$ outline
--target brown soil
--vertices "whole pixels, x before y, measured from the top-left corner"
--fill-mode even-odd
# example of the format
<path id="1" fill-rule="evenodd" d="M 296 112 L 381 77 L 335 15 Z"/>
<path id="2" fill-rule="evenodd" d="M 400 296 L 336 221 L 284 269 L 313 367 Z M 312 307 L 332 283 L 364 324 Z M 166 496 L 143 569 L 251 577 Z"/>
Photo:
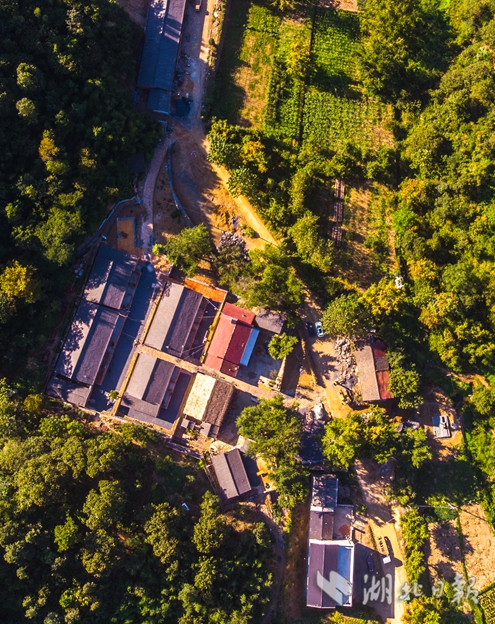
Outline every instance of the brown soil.
<path id="1" fill-rule="evenodd" d="M 177 141 L 172 152 L 172 165 L 175 191 L 194 224 L 205 223 L 210 230 L 215 244 L 225 230 L 233 230 L 232 219 L 235 214 L 238 218 L 238 225 L 249 225 L 258 233 L 257 237 L 245 239 L 248 249 L 263 248 L 266 241 L 276 245 L 277 242 L 244 197 L 233 199 L 224 185 L 229 175 L 225 171 L 207 162 L 204 137 L 200 131 L 192 131 L 176 122 L 174 126 L 174 137 Z"/>
<path id="2" fill-rule="evenodd" d="M 321 0 L 320 6 L 327 8 L 333 8 L 337 10 L 340 10 L 354 12 L 358 12 L 359 8 L 358 7 L 358 0 Z"/>
<path id="3" fill-rule="evenodd" d="M 183 227 L 183 224 L 178 216 L 172 217 L 177 211 L 172 195 L 172 191 L 169 184 L 167 169 L 167 160 L 164 159 L 157 178 L 154 195 L 154 215 L 153 229 L 155 241 L 161 245 L 165 242 L 168 235 L 175 235 L 179 233 Z"/>
<path id="4" fill-rule="evenodd" d="M 295 508 L 292 514 L 292 526 L 286 554 L 286 561 L 279 600 L 279 612 L 290 621 L 296 621 L 301 619 L 305 605 L 306 571 L 306 560 L 309 523 L 309 501 Z"/>
<path id="5" fill-rule="evenodd" d="M 484 511 L 479 504 L 465 505 L 460 513 L 460 518 L 463 536 L 463 547 L 467 571 L 469 577 L 474 576 L 476 580 L 475 588 L 481 591 L 488 586 L 494 583 L 495 579 L 495 573 L 493 563 L 495 560 L 495 535 L 491 526 L 488 522 Z"/>
<path id="6" fill-rule="evenodd" d="M 148 0 L 117 0 L 118 4 L 127 12 L 131 19 L 141 26 L 144 27 L 146 20 L 147 10 L 148 4 Z"/>
<path id="7" fill-rule="evenodd" d="M 452 437 L 448 438 L 436 439 L 433 433 L 432 416 L 436 414 L 445 415 L 449 417 L 451 426 L 456 422 L 459 427 L 457 413 L 448 397 L 441 388 L 435 387 L 431 387 L 425 391 L 425 402 L 420 406 L 418 418 L 420 423 L 426 430 L 433 455 L 433 461 L 448 461 L 453 458 L 462 442 L 462 434 L 460 428 L 456 431 L 452 430 Z"/>
<path id="8" fill-rule="evenodd" d="M 363 244 L 368 234 L 368 208 L 371 197 L 370 186 L 367 184 L 359 188 L 352 188 L 350 192 L 350 197 L 344 206 L 345 229 L 347 230 L 346 239 L 346 243 L 349 259 L 349 264 L 342 269 L 342 273 L 351 282 L 358 285 L 364 289 L 368 288 L 374 281 L 372 263 L 372 251 Z"/>
<path id="9" fill-rule="evenodd" d="M 438 580 L 445 580 L 450 582 L 454 579 L 456 572 L 463 574 L 462 555 L 456 521 L 453 520 L 429 525 L 430 534 L 430 538 L 427 543 L 425 553 L 429 573 L 433 584 Z"/>

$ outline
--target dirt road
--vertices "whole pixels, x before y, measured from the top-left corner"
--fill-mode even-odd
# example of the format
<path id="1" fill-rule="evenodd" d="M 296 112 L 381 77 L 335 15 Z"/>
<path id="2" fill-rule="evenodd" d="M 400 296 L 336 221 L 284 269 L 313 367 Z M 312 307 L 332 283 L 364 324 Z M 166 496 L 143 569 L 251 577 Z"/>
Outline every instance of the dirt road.
<path id="1" fill-rule="evenodd" d="M 385 498 L 383 491 L 383 484 L 380 479 L 376 463 L 372 460 L 356 461 L 355 468 L 356 474 L 367 508 L 371 529 L 376 540 L 381 537 L 389 539 L 393 553 L 392 563 L 385 565 L 383 570 L 384 574 L 393 573 L 394 577 L 394 590 L 395 598 L 390 606 L 385 603 L 376 602 L 371 605 L 384 620 L 394 624 L 400 624 L 404 611 L 404 601 L 399 600 L 401 589 L 407 580 L 397 533 L 397 529 L 392 511 Z"/>

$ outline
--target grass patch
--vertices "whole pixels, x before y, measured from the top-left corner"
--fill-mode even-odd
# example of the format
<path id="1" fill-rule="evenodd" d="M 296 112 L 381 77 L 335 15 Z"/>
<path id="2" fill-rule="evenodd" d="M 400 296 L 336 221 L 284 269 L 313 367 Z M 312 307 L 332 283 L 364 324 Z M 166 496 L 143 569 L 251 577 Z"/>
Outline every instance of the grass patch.
<path id="1" fill-rule="evenodd" d="M 225 32 L 221 61 L 215 79 L 215 94 L 212 110 L 212 116 L 227 119 L 228 123 L 257 126 L 261 124 L 267 86 L 267 78 L 272 58 L 276 48 L 280 18 L 273 13 L 270 8 L 259 3 L 233 2 L 230 7 Z"/>

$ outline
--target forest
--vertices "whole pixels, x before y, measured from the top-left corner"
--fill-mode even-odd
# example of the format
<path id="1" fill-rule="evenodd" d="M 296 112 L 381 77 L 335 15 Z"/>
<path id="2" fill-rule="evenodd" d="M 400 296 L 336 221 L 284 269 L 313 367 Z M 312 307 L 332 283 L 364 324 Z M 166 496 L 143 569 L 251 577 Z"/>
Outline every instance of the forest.
<path id="1" fill-rule="evenodd" d="M 155 120 L 134 111 L 132 90 L 142 41 L 142 32 L 116 3 L 100 0 L 86 2 L 52 0 L 39 4 L 30 0 L 21 3 L 2 0 L 0 4 L 0 202 L 2 224 L 0 235 L 0 375 L 24 372 L 22 377 L 31 376 L 31 384 L 39 380 L 38 366 L 31 356 L 42 348 L 59 317 L 65 290 L 74 278 L 70 266 L 75 259 L 77 247 L 87 233 L 94 231 L 106 214 L 107 207 L 118 199 L 132 196 L 132 173 L 127 164 L 129 157 L 141 152 L 149 157 L 160 135 L 159 126 Z"/>
<path id="2" fill-rule="evenodd" d="M 40 395 L 17 396 L 5 383 L 0 389 L 0 545 L 3 555 L 0 561 L 0 576 L 3 586 L 0 620 L 6 623 L 29 621 L 40 624 L 129 622 L 185 624 L 258 622 L 270 598 L 272 545 L 266 525 L 244 516 L 241 511 L 222 515 L 217 497 L 210 492 L 207 477 L 195 461 L 170 456 L 156 432 L 128 423 L 106 432 L 93 428 L 76 416 L 55 412 L 53 404 L 44 406 Z"/>

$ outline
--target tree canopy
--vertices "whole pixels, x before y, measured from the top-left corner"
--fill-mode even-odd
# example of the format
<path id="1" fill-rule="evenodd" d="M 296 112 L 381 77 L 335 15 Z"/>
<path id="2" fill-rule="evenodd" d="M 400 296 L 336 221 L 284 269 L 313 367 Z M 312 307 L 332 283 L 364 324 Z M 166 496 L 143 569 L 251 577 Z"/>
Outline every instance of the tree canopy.
<path id="1" fill-rule="evenodd" d="M 282 359 L 290 354 L 293 350 L 298 341 L 297 337 L 283 333 L 278 335 L 276 333 L 272 338 L 268 346 L 268 351 L 271 357 L 275 359 Z"/>
<path id="2" fill-rule="evenodd" d="M 268 601 L 271 576 L 267 566 L 271 556 L 270 536 L 263 523 L 243 523 L 243 529 L 236 527 L 235 514 L 222 515 L 217 497 L 207 490 L 208 482 L 198 467 L 177 457 L 171 458 L 154 431 L 127 423 L 113 432 L 99 433 L 79 421 L 60 414 L 50 415 L 43 409 L 27 410 L 23 401 L 4 384 L 0 392 L 0 479 L 9 494 L 3 497 L 0 530 L 0 577 L 9 589 L 0 605 L 1 622 L 81 622 L 91 624 L 146 621 L 167 624 L 198 622 L 259 622 Z M 37 401 L 31 400 L 27 404 L 31 409 Z"/>
<path id="3" fill-rule="evenodd" d="M 278 395 L 272 399 L 261 399 L 257 406 L 245 408 L 237 420 L 238 429 L 240 434 L 251 440 L 248 450 L 252 455 L 260 455 L 267 463 L 280 496 L 282 506 L 292 507 L 296 504 L 303 501 L 307 492 L 307 480 L 302 466 L 299 461 L 298 456 L 302 432 L 302 425 L 299 415 L 295 409 L 284 407 L 282 395 Z"/>
<path id="4" fill-rule="evenodd" d="M 168 238 L 164 245 L 155 245 L 154 251 L 159 253 L 164 252 L 171 262 L 184 270 L 187 275 L 191 277 L 196 273 L 200 261 L 210 256 L 213 250 L 209 233 L 204 224 L 199 225 L 191 228 L 185 228 L 176 236 Z"/>

